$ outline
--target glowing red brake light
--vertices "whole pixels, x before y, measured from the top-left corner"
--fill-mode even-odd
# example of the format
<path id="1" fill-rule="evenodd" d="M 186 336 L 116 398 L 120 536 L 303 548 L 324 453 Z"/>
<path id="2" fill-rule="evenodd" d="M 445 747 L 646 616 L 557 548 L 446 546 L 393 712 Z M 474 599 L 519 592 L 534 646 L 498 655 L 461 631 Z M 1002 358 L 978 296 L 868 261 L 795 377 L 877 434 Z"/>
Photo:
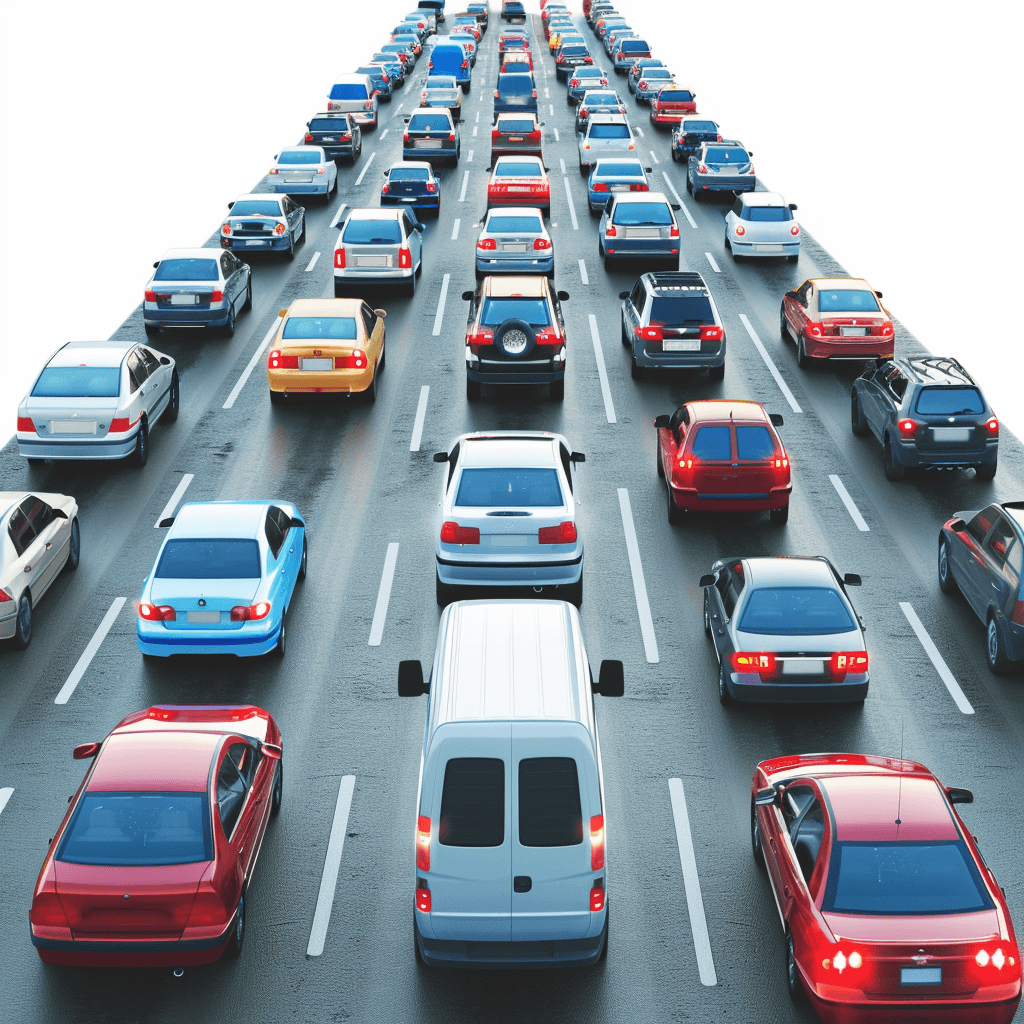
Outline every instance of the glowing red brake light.
<path id="1" fill-rule="evenodd" d="M 663 334 L 661 327 L 655 326 L 639 326 L 634 329 L 634 334 L 638 340 L 663 340 Z"/>
<path id="2" fill-rule="evenodd" d="M 598 192 L 602 192 L 606 193 L 610 191 L 608 184 L 603 182 L 598 182 L 593 185 L 593 191 Z"/>
<path id="3" fill-rule="evenodd" d="M 991 436 L 997 437 L 999 433 L 999 423 L 997 418 L 993 415 L 986 423 L 986 428 Z"/>
<path id="4" fill-rule="evenodd" d="M 218 289 L 214 289 L 210 296 L 210 302 L 212 303 L 219 302 L 223 301 L 224 296 L 223 291 Z"/>
<path id="5" fill-rule="evenodd" d="M 901 436 L 907 438 L 913 437 L 916 431 L 917 424 L 913 419 L 902 419 L 898 421 L 898 426 Z"/>
<path id="6" fill-rule="evenodd" d="M 700 337 L 701 341 L 720 341 L 724 336 L 724 332 L 721 327 L 713 324 L 701 325 L 700 332 Z"/>
<path id="7" fill-rule="evenodd" d="M 307 132 L 304 137 L 304 141 L 307 145 L 313 141 L 313 137 L 312 133 Z"/>
<path id="8" fill-rule="evenodd" d="M 34 422 L 31 417 L 19 417 L 17 419 L 17 431 L 36 432 Z"/>
<path id="9" fill-rule="evenodd" d="M 119 417 L 111 420 L 109 427 L 109 432 L 116 433 L 127 431 L 131 425 L 128 417 Z"/>
<path id="10" fill-rule="evenodd" d="M 565 521 L 556 526 L 538 528 L 539 544 L 558 544 L 575 543 L 577 539 L 577 531 L 573 521 Z"/>
<path id="11" fill-rule="evenodd" d="M 492 128 L 492 143 L 498 139 L 500 134 L 498 128 Z"/>
<path id="12" fill-rule="evenodd" d="M 800 231 L 799 226 L 795 225 L 791 228 L 791 235 L 795 236 L 799 235 Z"/>
<path id="13" fill-rule="evenodd" d="M 606 237 L 617 237 L 617 231 L 616 227 L 613 223 L 609 222 L 606 226 L 605 233 Z"/>
<path id="14" fill-rule="evenodd" d="M 770 652 L 734 652 L 730 657 L 732 667 L 735 671 L 743 673 L 758 673 L 762 676 L 770 676 L 775 674 L 777 663 L 775 654 Z"/>
<path id="15" fill-rule="evenodd" d="M 534 251 L 547 250 L 551 249 L 551 242 L 546 238 L 541 237 L 534 240 L 533 247 Z"/>
<path id="16" fill-rule="evenodd" d="M 429 871 L 430 867 L 431 821 L 429 817 L 421 815 L 418 817 L 416 841 L 416 865 L 418 870 Z"/>
<path id="17" fill-rule="evenodd" d="M 151 604 L 140 602 L 138 606 L 138 613 L 140 617 L 148 621 L 174 621 L 176 616 L 176 612 L 174 608 L 170 606 L 155 606 Z"/>
<path id="18" fill-rule="evenodd" d="M 492 251 L 497 249 L 496 240 L 492 238 L 484 238 L 477 241 L 477 249 Z"/>
<path id="19" fill-rule="evenodd" d="M 286 227 L 283 223 L 278 223 L 274 229 L 274 233 L 279 236 L 281 236 L 285 233 Z"/>
<path id="20" fill-rule="evenodd" d="M 830 662 L 830 668 L 834 680 L 841 681 L 849 673 L 864 673 L 868 671 L 869 659 L 867 652 L 862 651 L 858 652 L 840 652 L 832 654 Z"/>
<path id="21" fill-rule="evenodd" d="M 475 527 L 465 527 L 453 521 L 447 521 L 442 525 L 440 537 L 442 543 L 453 544 L 480 544 L 480 529 Z"/>
<path id="22" fill-rule="evenodd" d="M 418 887 L 416 888 L 415 901 L 416 909 L 426 913 L 430 913 L 432 908 L 431 892 L 427 889 Z"/>
<path id="23" fill-rule="evenodd" d="M 368 365 L 368 358 L 366 353 L 362 350 L 357 348 L 348 356 L 339 356 L 335 357 L 334 364 L 336 369 L 365 369 Z"/>
<path id="24" fill-rule="evenodd" d="M 605 864 L 605 837 L 604 818 L 602 814 L 591 817 L 590 824 L 591 860 L 592 870 L 601 870 Z M 603 891 L 602 893 L 602 905 L 603 903 Z"/>
<path id="25" fill-rule="evenodd" d="M 145 301 L 150 302 L 158 302 L 157 295 L 154 290 L 146 290 L 144 294 Z"/>
<path id="26" fill-rule="evenodd" d="M 271 608 L 271 602 L 266 601 L 247 606 L 236 606 L 231 609 L 230 614 L 230 621 L 234 622 L 255 621 L 261 620 L 265 618 L 269 615 Z"/>
<path id="27" fill-rule="evenodd" d="M 346 253 L 343 247 L 339 247 L 335 249 L 334 258 L 334 266 L 338 269 L 346 269 Z"/>
<path id="28" fill-rule="evenodd" d="M 268 369 L 298 369 L 299 364 L 297 355 L 283 356 L 280 349 L 272 349 L 268 356 Z"/>

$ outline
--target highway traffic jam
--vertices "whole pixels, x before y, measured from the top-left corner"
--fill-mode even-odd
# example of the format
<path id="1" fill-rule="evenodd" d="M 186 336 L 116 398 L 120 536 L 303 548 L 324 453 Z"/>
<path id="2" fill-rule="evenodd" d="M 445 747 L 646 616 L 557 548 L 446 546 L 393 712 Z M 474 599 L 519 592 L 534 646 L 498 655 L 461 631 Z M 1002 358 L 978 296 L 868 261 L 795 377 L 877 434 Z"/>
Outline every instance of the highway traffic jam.
<path id="1" fill-rule="evenodd" d="M 422 0 L 354 72 L 336 75 L 321 106 L 203 245 L 171 248 L 152 264 L 140 306 L 110 341 L 69 341 L 47 359 L 17 411 L 17 435 L 0 457 L 0 669 L 10 692 L 0 790 L 0 831 L 13 844 L 2 922 L 22 998 L 17 1019 L 138 1019 L 145 981 L 171 1020 L 217 1012 L 366 1020 L 515 1018 L 686 1019 L 1011 1022 L 1021 998 L 1021 955 L 1009 910 L 1022 899 L 1019 828 L 1020 685 L 1024 655 L 1024 459 L 967 366 L 929 353 L 896 322 L 873 283 L 849 274 L 804 231 L 787 196 L 763 189 L 739 126 L 717 122 L 645 4 L 468 3 Z M 29 735 L 52 716 L 44 759 Z"/>

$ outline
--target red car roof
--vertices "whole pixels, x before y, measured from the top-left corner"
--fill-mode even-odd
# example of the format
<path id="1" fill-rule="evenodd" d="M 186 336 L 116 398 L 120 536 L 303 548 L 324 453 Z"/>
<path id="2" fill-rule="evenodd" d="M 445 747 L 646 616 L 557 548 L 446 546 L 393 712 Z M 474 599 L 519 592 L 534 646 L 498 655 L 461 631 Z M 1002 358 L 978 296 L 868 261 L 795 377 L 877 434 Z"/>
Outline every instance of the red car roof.
<path id="1" fill-rule="evenodd" d="M 205 791 L 208 785 L 211 762 L 223 735 L 200 732 L 155 732 L 113 733 L 105 742 L 89 781 L 88 791 Z"/>
<path id="2" fill-rule="evenodd" d="M 830 803 L 838 841 L 916 841 L 957 840 L 960 836 L 942 792 L 934 779 L 917 775 L 873 774 L 833 777 L 820 780 Z"/>

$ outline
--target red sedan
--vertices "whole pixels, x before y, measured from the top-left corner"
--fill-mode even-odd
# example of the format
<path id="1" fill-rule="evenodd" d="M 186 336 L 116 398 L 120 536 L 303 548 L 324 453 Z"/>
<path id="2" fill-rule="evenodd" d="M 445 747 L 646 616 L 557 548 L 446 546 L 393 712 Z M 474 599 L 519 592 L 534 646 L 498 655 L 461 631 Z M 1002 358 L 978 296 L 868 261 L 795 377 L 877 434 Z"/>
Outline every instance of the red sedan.
<path id="1" fill-rule="evenodd" d="M 496 162 L 487 185 L 487 203 L 489 208 L 494 206 L 539 207 L 546 216 L 550 211 L 550 181 L 545 166 L 540 158 L 532 156 L 500 156 Z"/>
<path id="2" fill-rule="evenodd" d="M 787 984 L 794 999 L 806 995 L 824 1022 L 1009 1024 L 1022 997 L 1020 955 L 1003 892 L 953 805 L 974 801 L 968 790 L 943 787 L 926 767 L 911 761 L 851 754 L 815 754 L 779 758 L 758 764 L 752 781 L 751 832 L 755 858 L 766 865 L 785 934 Z"/>
<path id="3" fill-rule="evenodd" d="M 654 421 L 658 439 L 657 472 L 666 481 L 668 492 L 668 519 L 673 523 L 680 521 L 682 510 L 732 511 L 768 510 L 773 524 L 788 521 L 789 502 L 792 485 L 788 453 L 774 428 L 783 422 L 779 414 L 767 414 L 760 403 L 749 401 L 705 400 L 688 403 L 678 408 L 672 416 L 660 416 Z M 660 326 L 650 325 L 636 331 L 659 332 Z"/>
<path id="4" fill-rule="evenodd" d="M 269 712 L 250 706 L 155 706 L 124 718 L 104 741 L 75 747 L 75 759 L 95 759 L 61 823 L 39 874 L 30 911 L 30 936 L 43 962 L 69 965 L 178 967 L 210 963 L 225 954 L 239 955 L 245 935 L 245 895 L 269 819 L 281 806 L 283 776 L 281 734 Z"/>

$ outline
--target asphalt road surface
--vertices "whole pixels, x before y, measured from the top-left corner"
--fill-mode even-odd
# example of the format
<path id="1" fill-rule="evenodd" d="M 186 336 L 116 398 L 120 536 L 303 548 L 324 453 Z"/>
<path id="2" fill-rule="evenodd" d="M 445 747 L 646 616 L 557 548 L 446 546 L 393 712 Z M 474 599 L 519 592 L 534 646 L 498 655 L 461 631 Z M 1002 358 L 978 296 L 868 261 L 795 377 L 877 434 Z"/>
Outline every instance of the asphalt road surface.
<path id="1" fill-rule="evenodd" d="M 749 784 L 757 761 L 785 753 L 829 750 L 902 755 L 925 762 L 946 784 L 971 787 L 977 801 L 962 812 L 1005 890 L 1019 926 L 1024 920 L 1020 817 L 1024 724 L 1021 673 L 997 679 L 985 665 L 983 627 L 959 599 L 939 593 L 935 568 L 938 526 L 955 511 L 1024 497 L 1024 458 L 1019 440 L 1003 431 L 998 476 L 988 484 L 963 471 L 885 481 L 880 445 L 850 433 L 848 392 L 860 366 L 848 363 L 801 373 L 777 326 L 781 294 L 808 277 L 845 271 L 805 232 L 799 265 L 755 260 L 736 266 L 723 248 L 725 201 L 694 204 L 662 133 L 627 99 L 653 185 L 682 196 L 680 266 L 704 273 L 728 328 L 726 380 L 685 372 L 633 382 L 620 336 L 618 293 L 633 285 L 638 269 L 603 270 L 575 149 L 572 113 L 541 38 L 536 74 L 552 188 L 551 227 L 570 343 L 564 404 L 550 401 L 546 387 L 490 388 L 470 407 L 465 398 L 463 340 L 476 237 L 484 206 L 499 19 L 494 8 L 464 108 L 461 163 L 443 171 L 442 214 L 427 224 L 423 272 L 414 297 L 372 296 L 387 309 L 387 363 L 373 407 L 323 395 L 271 407 L 262 353 L 278 311 L 296 297 L 331 296 L 335 215 L 341 203 L 376 207 L 384 169 L 401 157 L 402 114 L 415 107 L 426 59 L 366 134 L 359 163 L 342 169 L 337 199 L 307 202 L 307 237 L 295 260 L 254 256 L 254 305 L 231 339 L 165 330 L 152 343 L 178 360 L 182 409 L 177 423 L 153 428 L 149 465 L 51 463 L 31 470 L 10 443 L 0 453 L 0 488 L 65 492 L 79 500 L 83 552 L 79 572 L 62 576 L 38 608 L 29 651 L 0 650 L 0 787 L 12 790 L 0 814 L 1 1020 L 16 1022 L 460 1022 L 813 1021 L 785 992 L 782 932 L 766 877 L 752 862 L 749 840 Z M 460 432 L 537 427 L 562 432 L 588 459 L 576 475 L 587 554 L 582 618 L 590 660 L 623 659 L 627 697 L 597 701 L 607 797 L 610 941 L 607 962 L 590 969 L 522 973 L 446 971 L 417 966 L 412 937 L 414 803 L 425 703 L 396 697 L 398 660 L 432 658 L 439 614 L 434 601 L 433 532 L 442 471 L 430 457 Z M 241 960 L 172 973 L 46 967 L 30 944 L 27 917 L 35 875 L 85 766 L 70 759 L 74 744 L 102 738 L 123 715 L 157 702 L 257 703 L 272 711 L 284 731 L 287 768 L 283 813 L 269 828 L 250 898 L 247 941 Z M 276 497 L 295 502 L 309 522 L 309 574 L 293 600 L 286 659 L 180 658 L 145 665 L 136 647 L 133 609 L 163 534 L 153 527 L 186 474 L 192 475 L 182 501 Z M 702 630 L 699 578 L 718 556 L 820 554 L 865 580 L 852 597 L 867 626 L 872 686 L 863 707 L 719 706 L 715 655 Z M 654 416 L 705 396 L 756 399 L 783 416 L 794 481 L 789 525 L 773 526 L 760 514 L 693 516 L 678 528 L 666 522 L 664 485 L 656 477 Z M 321 955 L 308 955 L 332 828 L 341 864 Z M 126 599 L 66 703 L 54 703 L 113 604 Z M 956 683 L 948 687 L 900 604 L 909 602 Z M 681 855 L 691 843 L 699 888 L 686 893 Z M 668 780 L 681 779 L 688 821 L 675 819 Z M 138 308 L 115 337 L 145 340 Z M 347 776 L 355 776 L 349 815 L 334 813 Z M 921 344 L 898 326 L 897 351 L 923 352 Z"/>

